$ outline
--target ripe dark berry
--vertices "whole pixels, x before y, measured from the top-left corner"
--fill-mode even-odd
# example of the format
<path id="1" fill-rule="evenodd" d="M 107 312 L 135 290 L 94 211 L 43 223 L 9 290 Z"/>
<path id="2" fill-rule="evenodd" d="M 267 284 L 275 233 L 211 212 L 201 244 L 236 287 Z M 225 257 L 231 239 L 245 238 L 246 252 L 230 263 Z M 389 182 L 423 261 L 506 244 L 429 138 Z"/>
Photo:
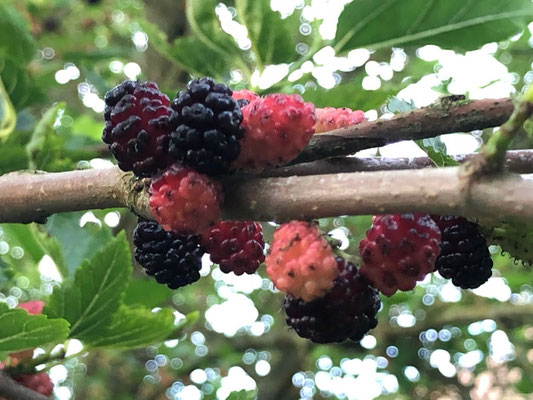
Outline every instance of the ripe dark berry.
<path id="1" fill-rule="evenodd" d="M 307 302 L 289 295 L 285 296 L 284 306 L 287 324 L 295 330 L 298 335 L 317 343 L 324 343 L 341 342 L 347 340 L 359 341 L 371 329 L 377 325 L 377 315 L 380 305 L 378 293 L 359 273 L 355 266 L 341 258 L 337 256 L 336 260 L 339 272 L 332 289 L 323 297 Z"/>
<path id="2" fill-rule="evenodd" d="M 158 283 L 167 284 L 169 288 L 174 289 L 196 282 L 200 278 L 201 258 L 204 252 L 200 245 L 200 237 L 195 235 L 181 234 L 165 231 L 157 222 L 140 220 L 134 232 L 134 243 L 136 247 L 134 253 L 135 258 L 148 275 L 154 276 Z"/>
<path id="3" fill-rule="evenodd" d="M 224 84 L 216 83 L 210 78 L 200 78 L 189 82 L 186 90 L 179 92 L 172 103 L 173 112 L 171 119 L 172 131 L 169 149 L 169 153 L 175 161 L 191 167 L 197 171 L 209 175 L 217 175 L 228 171 L 230 165 L 238 156 L 240 152 L 239 140 L 242 136 L 241 124 L 242 120 L 242 113 L 240 107 L 232 97 L 232 91 Z"/>
<path id="4" fill-rule="evenodd" d="M 198 234 L 202 233 L 211 225 L 219 220 L 221 212 L 220 207 L 222 196 L 218 182 L 189 168 L 173 165 L 160 176 L 152 180 L 150 188 L 150 197 L 149 202 L 155 219 L 162 225 L 165 230 Z"/>
<path id="5" fill-rule="evenodd" d="M 366 238 L 361 240 L 359 249 L 363 262 L 361 273 L 372 285 L 385 295 L 390 296 L 398 290 L 406 291 L 413 289 L 417 281 L 422 280 L 426 274 L 433 272 L 436 259 L 440 251 L 441 234 L 439 228 L 429 215 L 421 214 L 390 214 L 373 217 L 373 224 L 366 234 Z"/>
<path id="6" fill-rule="evenodd" d="M 102 137 L 103 141 L 109 145 L 110 150 L 117 160 L 120 168 L 125 171 L 133 171 L 137 176 L 146 177 L 152 175 L 171 164 L 170 160 L 166 154 L 170 135 L 169 118 L 171 112 L 169 98 L 160 91 L 155 83 L 134 81 L 125 81 L 107 93 L 105 97 L 106 106 L 105 111 L 105 125 Z"/>
<path id="7" fill-rule="evenodd" d="M 263 238 L 261 224 L 251 221 L 220 221 L 208 229 L 202 236 L 202 243 L 207 253 L 209 253 L 212 262 L 219 264 L 221 270 L 226 273 L 233 272 L 237 275 L 242 275 L 243 273 L 252 274 L 256 271 L 260 264 L 265 260 L 264 249 L 265 244 Z"/>
<path id="8" fill-rule="evenodd" d="M 436 270 L 445 278 L 451 279 L 453 284 L 464 289 L 471 289 L 476 288 L 484 283 L 491 277 L 493 262 L 491 258 L 486 240 L 480 233 L 478 225 L 468 221 L 464 218 L 455 216 L 433 216 L 441 231 L 442 235 L 441 252 L 435 263 Z"/>

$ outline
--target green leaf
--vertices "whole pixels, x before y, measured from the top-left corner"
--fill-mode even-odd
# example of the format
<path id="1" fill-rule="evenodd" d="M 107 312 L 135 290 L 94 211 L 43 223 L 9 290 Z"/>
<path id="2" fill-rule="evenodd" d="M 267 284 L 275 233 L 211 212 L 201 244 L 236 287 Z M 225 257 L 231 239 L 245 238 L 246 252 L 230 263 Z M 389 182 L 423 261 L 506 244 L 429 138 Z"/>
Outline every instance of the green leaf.
<path id="1" fill-rule="evenodd" d="M 23 248 L 26 254 L 34 264 L 38 264 L 45 254 L 49 255 L 55 263 L 63 277 L 68 276 L 64 256 L 59 241 L 54 237 L 40 230 L 37 224 L 3 224 L 2 229 L 9 238 L 12 245 L 17 245 Z"/>
<path id="2" fill-rule="evenodd" d="M 358 74 L 354 79 L 347 81 L 343 81 L 338 85 L 330 89 L 326 89 L 319 86 L 315 89 L 307 89 L 302 95 L 305 101 L 314 103 L 316 107 L 346 107 L 365 111 L 378 108 L 386 102 L 387 98 L 398 93 L 403 88 L 395 85 L 387 85 L 377 91 L 369 91 L 362 88 L 362 84 L 363 74 Z"/>
<path id="3" fill-rule="evenodd" d="M 26 146 L 26 150 L 30 161 L 30 169 L 38 169 L 43 167 L 43 165 L 47 160 L 50 155 L 48 151 L 48 145 L 52 136 L 56 135 L 53 126 L 56 121 L 64 111 L 66 104 L 61 102 L 56 104 L 48 109 L 44 114 L 40 121 L 37 124 L 31 139 Z"/>
<path id="4" fill-rule="evenodd" d="M 36 103 L 42 100 L 44 96 L 41 90 L 36 85 L 28 70 L 27 65 L 22 64 L 18 61 L 10 57 L 3 60 L 0 54 L 0 76 L 5 86 L 6 91 L 15 109 L 20 110 L 30 104 Z"/>
<path id="5" fill-rule="evenodd" d="M 165 286 L 158 284 L 154 279 L 131 279 L 129 282 L 124 299 L 125 304 L 130 305 L 140 305 L 151 308 L 161 305 L 165 300 L 167 300 L 172 292 Z"/>
<path id="6" fill-rule="evenodd" d="M 160 30 L 158 26 L 147 21 L 141 20 L 140 24 L 149 37 L 151 45 L 162 55 L 177 66 L 193 75 L 200 76 L 211 76 L 215 78 L 220 78 L 222 74 L 228 71 L 232 67 L 228 64 L 229 59 L 226 55 L 214 50 L 195 36 L 179 36 L 171 45 L 168 41 L 168 36 Z"/>
<path id="7" fill-rule="evenodd" d="M 19 14 L 13 7 L 6 5 L 0 5 L 0 56 L 8 56 L 21 64 L 25 64 L 33 58 L 37 49 L 36 43 L 31 34 L 28 21 Z"/>
<path id="8" fill-rule="evenodd" d="M 338 54 L 360 47 L 374 49 L 396 47 L 418 46 L 432 44 L 446 48 L 464 51 L 478 48 L 485 43 L 503 40 L 519 33 L 530 22 L 533 15 L 533 3 L 529 0 L 482 0 L 386 0 L 379 2 L 372 0 L 356 0 L 347 5 L 339 18 L 334 46 Z"/>
<path id="9" fill-rule="evenodd" d="M 416 108 L 415 104 L 411 101 L 412 102 L 407 102 L 395 96 L 388 99 L 387 104 L 387 109 L 392 113 L 402 113 L 411 111 L 415 109 L 417 109 Z"/>
<path id="10" fill-rule="evenodd" d="M 435 165 L 440 167 L 449 166 L 456 166 L 460 164 L 454 159 L 447 154 L 447 149 L 445 143 L 438 137 L 433 137 L 435 138 L 430 138 L 418 140 L 415 141 L 420 148 L 423 149 L 435 164 Z"/>
<path id="11" fill-rule="evenodd" d="M 74 119 L 72 130 L 75 135 L 83 136 L 96 141 L 100 142 L 104 125 L 103 122 L 96 120 L 87 114 L 83 114 Z"/>
<path id="12" fill-rule="evenodd" d="M 155 313 L 146 308 L 130 308 L 126 306 L 122 306 L 115 315 L 112 323 L 107 327 L 96 332 L 85 340 L 85 344 L 90 347 L 109 347 L 115 349 L 132 349 L 146 346 L 166 340 L 171 333 L 177 328 L 174 325 L 174 316 L 171 309 L 162 309 Z"/>
<path id="13" fill-rule="evenodd" d="M 16 112 L 11 102 L 8 94 L 6 91 L 1 79 L 0 80 L 0 140 L 9 136 L 14 129 L 16 124 Z"/>
<path id="14" fill-rule="evenodd" d="M 282 19 L 280 14 L 272 10 L 268 1 L 245 0 L 236 0 L 237 17 L 243 25 L 245 25 L 248 31 L 248 36 L 251 41 L 253 50 L 259 65 L 264 66 L 270 64 L 289 63 L 294 61 L 299 55 L 296 50 L 297 43 L 305 42 L 304 39 L 312 37 L 311 35 L 306 37 L 300 34 L 299 29 L 301 22 L 297 10 L 287 18 Z"/>
<path id="15" fill-rule="evenodd" d="M 515 223 L 500 223 L 499 225 L 491 226 L 482 226 L 482 230 L 484 235 L 490 243 L 499 245 L 504 252 L 508 253 L 510 257 L 522 262 L 524 265 L 533 266 L 533 253 L 531 249 L 533 249 L 533 230 L 530 225 Z"/>
<path id="16" fill-rule="evenodd" d="M 49 319 L 44 315 L 31 315 L 22 309 L 11 309 L 4 303 L 0 303 L 0 351 L 17 351 L 44 345 L 50 343 L 58 343 L 63 341 L 68 337 L 69 331 L 69 323 L 63 319 Z"/>
<path id="17" fill-rule="evenodd" d="M 445 144 L 440 137 L 435 137 L 433 138 L 422 139 L 414 141 L 420 148 L 426 152 L 426 153 L 436 165 L 440 167 L 447 166 L 456 166 L 460 164 L 447 154 L 447 149 Z M 387 103 L 387 109 L 393 113 L 402 113 L 411 111 L 416 108 L 414 103 L 405 101 L 397 97 L 391 97 Z"/>
<path id="18" fill-rule="evenodd" d="M 236 44 L 235 40 L 221 29 L 220 21 L 215 13 L 215 8 L 220 4 L 220 0 L 188 0 L 186 3 L 186 11 L 187 17 L 191 30 L 199 40 L 214 52 L 220 54 L 224 57 L 235 56 L 240 57 L 242 52 Z"/>
<path id="19" fill-rule="evenodd" d="M 94 337 L 106 329 L 118 308 L 132 270 L 130 250 L 124 232 L 120 232 L 104 249 L 100 251 L 89 261 L 85 261 L 76 272 L 74 281 L 68 281 L 61 287 L 54 290 L 49 302 L 45 308 L 44 313 L 53 318 L 66 318 L 71 324 L 71 332 L 70 337 L 82 340 L 87 337 Z"/>
<path id="20" fill-rule="evenodd" d="M 192 74 L 197 76 L 206 75 L 221 79 L 222 75 L 232 68 L 229 58 L 213 50 L 195 37 L 179 37 L 174 42 L 168 53 L 172 60 L 180 66 Z"/>
<path id="21" fill-rule="evenodd" d="M 515 41 L 509 41 L 508 45 L 500 46 L 495 56 L 498 60 L 505 60 L 505 64 L 509 71 L 517 73 L 522 78 L 531 68 L 533 61 L 533 52 L 529 43 L 533 41 L 533 35 L 529 29 L 525 29 L 520 38 Z"/>
<path id="22" fill-rule="evenodd" d="M 112 236 L 111 230 L 104 225 L 100 226 L 94 223 L 89 222 L 80 228 L 80 222 L 83 212 L 73 212 L 69 213 L 55 214 L 48 218 L 46 226 L 48 232 L 58 240 L 65 258 L 65 264 L 70 276 L 73 276 L 76 269 L 83 261 L 93 256 L 95 252 L 102 248 L 111 240 Z"/>

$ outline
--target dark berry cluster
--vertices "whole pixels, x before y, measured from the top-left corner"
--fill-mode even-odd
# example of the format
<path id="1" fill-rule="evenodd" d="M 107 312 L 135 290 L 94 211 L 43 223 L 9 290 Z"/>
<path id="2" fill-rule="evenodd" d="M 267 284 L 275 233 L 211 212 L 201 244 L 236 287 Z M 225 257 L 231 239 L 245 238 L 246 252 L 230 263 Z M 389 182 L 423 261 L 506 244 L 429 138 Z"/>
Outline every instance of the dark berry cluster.
<path id="1" fill-rule="evenodd" d="M 105 125 L 102 137 L 103 141 L 108 144 L 110 150 L 117 160 L 120 168 L 125 171 L 133 171 L 136 175 L 144 177 L 153 175 L 168 166 L 169 160 L 166 154 L 169 140 L 169 118 L 171 113 L 170 102 L 167 96 L 160 91 L 155 83 L 134 81 L 125 81 L 107 93 L 105 97 Z"/>
<path id="2" fill-rule="evenodd" d="M 165 231 L 157 222 L 140 220 L 134 232 L 135 258 L 148 274 L 154 276 L 158 283 L 167 284 L 169 288 L 174 289 L 196 282 L 200 278 L 201 258 L 204 252 L 200 245 L 200 237 L 188 234 L 183 235 Z"/>
<path id="3" fill-rule="evenodd" d="M 486 239 L 481 235 L 478 225 L 468 221 L 464 218 L 455 216 L 434 217 L 442 232 L 441 252 L 435 263 L 435 268 L 444 278 L 451 279 L 453 284 L 464 289 L 471 289 L 476 288 L 484 283 L 491 277 L 493 262 L 489 253 Z"/>
<path id="4" fill-rule="evenodd" d="M 206 250 L 209 254 L 212 262 L 219 264 L 221 270 L 226 273 L 233 272 L 237 275 L 241 275 L 244 273 L 253 274 L 265 259 L 262 228 L 259 223 L 251 221 L 220 221 L 208 229 L 202 236 L 202 242 Z"/>
<path id="5" fill-rule="evenodd" d="M 228 171 L 231 163 L 239 156 L 240 148 L 239 140 L 242 136 L 243 132 L 241 128 L 242 114 L 240 107 L 232 97 L 232 92 L 225 84 L 215 83 L 211 78 L 199 78 L 188 83 L 187 89 L 178 93 L 172 104 L 173 113 L 171 119 L 172 131 L 169 148 L 169 154 L 176 161 L 189 166 L 199 172 L 209 175 L 218 175 Z"/>
<path id="6" fill-rule="evenodd" d="M 341 342 L 349 339 L 358 342 L 371 329 L 377 325 L 377 314 L 381 303 L 377 292 L 359 273 L 357 269 L 353 264 L 338 257 L 337 262 L 339 274 L 334 281 L 333 288 L 324 296 L 308 302 L 289 295 L 285 295 L 284 308 L 287 316 L 286 323 L 295 330 L 299 336 L 309 339 L 317 343 Z"/>

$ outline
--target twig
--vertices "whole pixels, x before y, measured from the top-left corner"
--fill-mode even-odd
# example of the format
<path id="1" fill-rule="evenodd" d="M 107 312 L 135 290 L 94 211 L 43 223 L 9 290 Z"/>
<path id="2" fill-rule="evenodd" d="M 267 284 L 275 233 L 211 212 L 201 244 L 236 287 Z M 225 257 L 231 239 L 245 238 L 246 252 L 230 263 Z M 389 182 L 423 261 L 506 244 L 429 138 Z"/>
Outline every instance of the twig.
<path id="1" fill-rule="evenodd" d="M 290 219 L 309 219 L 347 215 L 414 212 L 428 212 L 438 214 L 455 214 L 473 218 L 498 219 L 533 223 L 533 208 L 530 203 L 533 198 L 533 179 L 513 174 L 486 177 L 472 184 L 471 190 L 466 191 L 457 167 L 415 170 L 363 172 L 322 175 L 298 176 L 283 178 L 233 178 L 225 181 L 226 200 L 224 210 L 226 218 L 249 219 L 264 221 L 282 221 Z M 20 173 L 4 175 L 0 179 L 0 222 L 27 222 L 60 212 L 115 207 L 126 207 L 147 218 L 151 218 L 146 187 L 139 186 L 130 173 L 122 173 L 117 167 L 104 170 L 89 170 L 43 174 Z"/>
<path id="2" fill-rule="evenodd" d="M 48 397 L 47 397 L 24 386 L 20 384 L 4 373 L 0 370 L 0 397 L 3 397 L 9 400 L 48 400 Z"/>
<path id="3" fill-rule="evenodd" d="M 417 169 L 436 167 L 430 157 L 400 158 L 374 157 L 356 158 L 358 157 L 335 157 L 331 158 L 289 166 L 270 169 L 261 174 L 262 177 L 285 177 L 297 175 L 299 176 L 340 173 L 352 172 L 373 171 Z M 517 173 L 533 173 L 533 150 L 517 150 L 507 152 L 504 162 L 505 168 L 509 171 Z M 452 158 L 461 163 L 468 161 L 477 155 L 477 153 L 452 156 Z"/>
<path id="4" fill-rule="evenodd" d="M 521 131 L 525 122 L 533 113 L 533 85 L 531 85 L 523 96 L 519 100 L 512 114 L 506 122 L 502 125 L 498 131 L 494 133 L 480 151 L 479 155 L 464 165 L 462 173 L 470 180 L 474 179 L 484 174 L 500 172 L 502 170 L 505 154 L 515 136 Z"/>
<path id="5" fill-rule="evenodd" d="M 312 161 L 325 158 L 349 155 L 363 149 L 381 146 L 386 144 L 403 140 L 427 138 L 449 133 L 460 132 L 466 132 L 499 126 L 509 118 L 513 111 L 513 105 L 511 99 L 507 98 L 491 99 L 475 100 L 468 102 L 447 102 L 396 115 L 390 119 L 367 122 L 317 135 L 292 164 Z"/>

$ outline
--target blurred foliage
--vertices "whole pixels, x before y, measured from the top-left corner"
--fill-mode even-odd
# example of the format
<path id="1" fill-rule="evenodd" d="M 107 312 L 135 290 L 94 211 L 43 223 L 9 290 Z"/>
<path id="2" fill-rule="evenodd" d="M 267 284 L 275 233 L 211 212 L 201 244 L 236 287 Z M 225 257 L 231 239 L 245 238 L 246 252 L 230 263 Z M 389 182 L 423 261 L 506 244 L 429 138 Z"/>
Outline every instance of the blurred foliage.
<path id="1" fill-rule="evenodd" d="M 8 352 L 38 346 L 55 380 L 57 398 L 100 399 L 215 399 L 378 398 L 525 398 L 533 393 L 533 304 L 532 271 L 507 254 L 520 258 L 529 250 L 530 230 L 504 225 L 492 228 L 494 275 L 490 285 L 475 291 L 460 291 L 438 275 L 429 277 L 412 291 L 384 298 L 378 327 L 360 343 L 313 345 L 286 328 L 281 310 L 281 294 L 275 290 L 261 267 L 257 275 L 237 278 L 206 262 L 199 283 L 173 291 L 147 278 L 138 266 L 132 267 L 131 233 L 137 219 L 125 210 L 98 210 L 54 215 L 41 225 L 0 224 L 0 317 L 11 321 L 0 326 L 0 360 L 9 360 Z M 312 1 L 296 1 L 292 10 L 273 11 L 283 2 L 256 0 L 6 0 L 0 3 L 0 174 L 23 169 L 58 171 L 109 166 L 112 158 L 100 141 L 104 93 L 124 79 L 154 80 L 171 97 L 192 77 L 209 75 L 236 88 L 248 88 L 262 94 L 273 92 L 300 93 L 318 106 L 350 107 L 368 111 L 370 116 L 407 111 L 419 105 L 405 100 L 402 91 L 431 77 L 435 94 L 450 95 L 458 76 L 440 76 L 441 60 L 421 56 L 420 46 L 435 45 L 462 53 L 495 41 L 493 55 L 509 72 L 516 92 L 533 81 L 531 28 L 525 27 L 533 18 L 533 3 L 528 0 L 461 0 Z M 320 227 L 341 241 L 344 254 L 359 263 L 358 243 L 371 223 L 371 216 L 344 216 L 319 221 Z M 436 138 L 417 142 L 440 167 L 453 164 L 442 139 Z M 47 304 L 44 316 L 30 316 L 14 308 L 19 302 L 42 298 Z M 334 13 L 340 14 L 336 34 L 326 32 Z M 264 223 L 265 237 L 270 238 L 275 224 Z M 68 353 L 52 351 L 57 343 L 63 343 Z M 67 368 L 64 376 L 52 368 L 58 363 Z M 34 329 L 46 329 L 35 338 Z"/>

